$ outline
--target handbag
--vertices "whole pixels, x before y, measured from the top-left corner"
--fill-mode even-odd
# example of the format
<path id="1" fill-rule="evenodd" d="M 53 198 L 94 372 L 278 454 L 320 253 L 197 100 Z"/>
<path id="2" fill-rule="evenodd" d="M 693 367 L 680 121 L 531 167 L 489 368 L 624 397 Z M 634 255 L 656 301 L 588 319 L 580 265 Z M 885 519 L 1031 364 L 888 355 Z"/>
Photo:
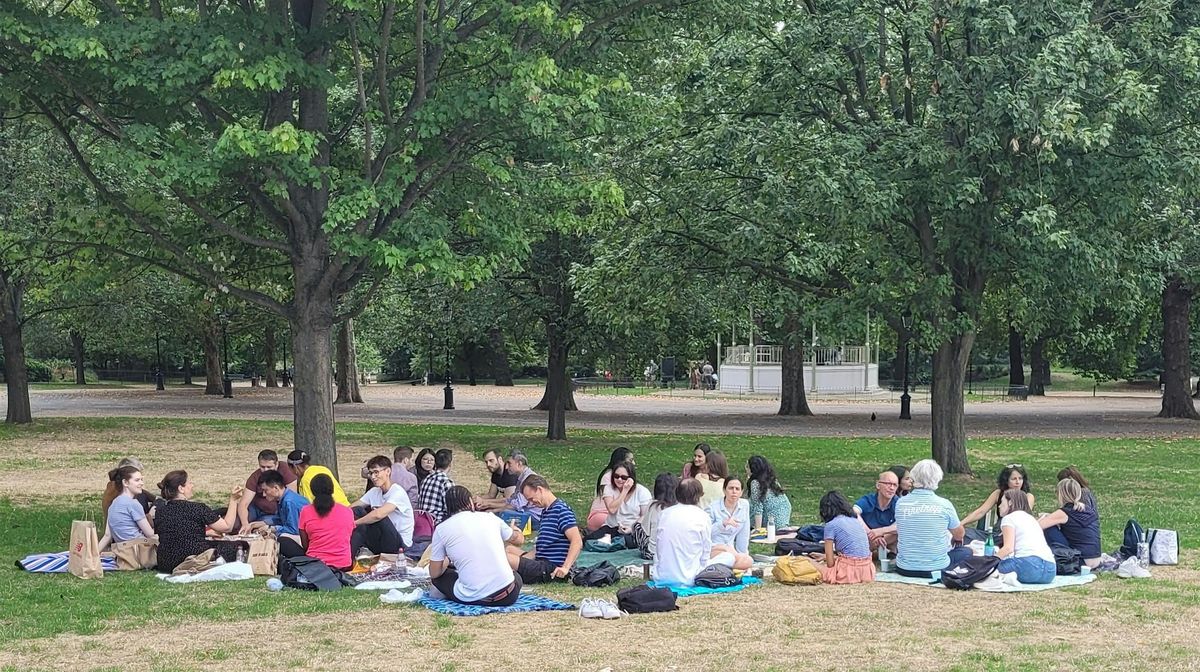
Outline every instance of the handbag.
<path id="1" fill-rule="evenodd" d="M 112 546 L 118 570 L 133 570 L 152 569 L 157 566 L 157 547 L 158 543 L 156 539 L 140 538 L 117 543 Z"/>
<path id="2" fill-rule="evenodd" d="M 1150 528 L 1147 532 L 1147 539 L 1149 546 L 1151 564 L 1158 565 L 1178 565 L 1179 545 L 1177 532 L 1173 530 Z"/>
<path id="3" fill-rule="evenodd" d="M 724 565 L 714 564 L 707 567 L 698 574 L 694 580 L 695 585 L 715 589 L 724 588 L 741 584 L 741 579 L 735 576 L 732 569 Z"/>
<path id="4" fill-rule="evenodd" d="M 277 565 L 279 549 L 279 544 L 275 536 L 267 536 L 250 541 L 247 556 L 247 560 L 254 574 L 260 576 L 273 576 L 277 574 Z"/>
<path id="5" fill-rule="evenodd" d="M 678 609 L 676 593 L 667 588 L 656 588 L 642 584 L 624 589 L 617 591 L 617 605 L 620 610 L 630 614 L 666 612 L 673 611 Z"/>
<path id="6" fill-rule="evenodd" d="M 1062 576 L 1077 575 L 1081 573 L 1082 559 L 1082 554 L 1076 549 L 1060 545 L 1053 545 L 1050 547 L 1054 557 L 1056 568 L 1056 575 Z"/>
<path id="7" fill-rule="evenodd" d="M 787 585 L 816 585 L 821 583 L 821 574 L 812 561 L 805 557 L 790 555 L 777 558 L 772 573 L 773 578 L 780 583 Z"/>
<path id="8" fill-rule="evenodd" d="M 103 572 L 97 534 L 94 522 L 75 519 L 72 523 L 69 541 L 68 570 L 71 574 L 82 579 L 103 578 Z"/>

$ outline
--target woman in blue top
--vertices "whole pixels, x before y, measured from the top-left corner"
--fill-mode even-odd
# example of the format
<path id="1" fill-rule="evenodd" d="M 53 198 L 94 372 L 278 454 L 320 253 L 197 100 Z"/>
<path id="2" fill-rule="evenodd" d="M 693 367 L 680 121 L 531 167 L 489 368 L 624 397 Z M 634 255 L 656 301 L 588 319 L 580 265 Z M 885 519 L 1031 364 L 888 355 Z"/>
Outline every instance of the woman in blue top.
<path id="1" fill-rule="evenodd" d="M 1093 505 L 1089 502 L 1077 480 L 1067 477 L 1057 483 L 1057 497 L 1060 508 L 1052 513 L 1043 516 L 1038 520 L 1048 544 L 1065 546 L 1079 551 L 1083 560 L 1088 567 L 1095 568 L 1100 564 L 1100 517 Z"/>
<path id="2" fill-rule="evenodd" d="M 753 562 L 748 553 L 748 548 L 750 532 L 749 503 L 742 498 L 742 482 L 737 476 L 731 476 L 724 480 L 724 497 L 710 504 L 707 510 L 711 521 L 712 556 L 724 553 L 732 553 L 735 559 L 733 569 L 749 569 Z"/>
<path id="3" fill-rule="evenodd" d="M 102 552 L 111 544 L 153 537 L 154 531 L 141 503 L 136 499 L 142 494 L 144 487 L 144 478 L 140 470 L 134 466 L 124 466 L 109 472 L 110 482 L 116 485 L 120 493 L 111 503 L 106 513 L 106 530 L 99 542 L 99 548 Z"/>
<path id="4" fill-rule="evenodd" d="M 813 559 L 824 560 L 818 567 L 822 574 L 822 582 L 829 584 L 872 583 L 875 579 L 875 570 L 872 561 L 866 527 L 847 498 L 838 491 L 829 491 L 820 501 L 820 516 L 824 524 L 824 555 Z"/>

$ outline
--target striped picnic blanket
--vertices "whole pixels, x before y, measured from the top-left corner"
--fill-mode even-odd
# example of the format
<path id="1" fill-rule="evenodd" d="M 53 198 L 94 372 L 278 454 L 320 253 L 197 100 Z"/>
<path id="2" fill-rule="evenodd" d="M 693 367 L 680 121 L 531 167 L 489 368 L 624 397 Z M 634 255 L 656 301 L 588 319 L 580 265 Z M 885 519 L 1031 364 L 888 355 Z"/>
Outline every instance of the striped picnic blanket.
<path id="1" fill-rule="evenodd" d="M 26 571 L 38 573 L 66 573 L 68 570 L 69 554 L 66 550 L 61 552 L 34 554 L 29 555 L 23 559 L 16 562 L 17 567 Z M 115 558 L 101 555 L 101 566 L 104 571 L 117 571 L 117 566 Z"/>
<path id="2" fill-rule="evenodd" d="M 420 604 L 439 613 L 455 616 L 477 616 L 494 613 L 514 613 L 540 611 L 569 610 L 574 610 L 576 606 L 533 594 L 522 594 L 513 605 L 504 607 L 490 607 L 470 605 L 466 605 L 449 600 L 441 600 L 425 597 L 419 600 Z"/>

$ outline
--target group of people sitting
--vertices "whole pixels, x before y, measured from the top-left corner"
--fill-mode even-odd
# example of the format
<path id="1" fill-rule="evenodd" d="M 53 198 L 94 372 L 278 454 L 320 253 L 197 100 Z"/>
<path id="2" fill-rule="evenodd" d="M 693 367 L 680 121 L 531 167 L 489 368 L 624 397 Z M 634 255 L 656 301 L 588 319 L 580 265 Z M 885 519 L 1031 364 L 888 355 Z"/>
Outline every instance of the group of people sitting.
<path id="1" fill-rule="evenodd" d="M 790 525 L 791 503 L 767 458 L 753 455 L 746 464 L 747 480 L 730 473 L 726 456 L 702 442 L 679 473 L 658 473 L 651 491 L 638 482 L 635 455 L 627 448 L 616 448 L 595 482 L 595 497 L 583 530 L 570 506 L 554 494 L 548 481 L 530 468 L 527 456 L 515 449 L 502 457 L 492 449 L 482 457 L 491 477 L 488 492 L 477 496 L 451 480 L 452 451 L 396 447 L 391 458 L 381 455 L 370 458 L 362 469 L 367 491 L 352 503 L 330 469 L 312 464 L 308 453 L 294 449 L 282 463 L 273 450 L 259 452 L 257 468 L 231 493 L 224 511 L 193 501 L 194 485 L 185 470 L 170 471 L 158 484 L 160 498 L 146 492 L 142 466 L 134 459 L 123 460 L 111 471 L 103 502 L 107 522 L 100 548 L 152 537 L 157 541 L 157 570 L 168 573 L 190 556 L 215 548 L 225 556 L 232 552 L 211 534 L 250 534 L 268 527 L 277 536 L 281 557 L 311 556 L 340 571 L 352 568 L 355 552 L 402 553 L 426 543 L 431 582 L 444 597 L 467 604 L 505 606 L 516 601 L 523 585 L 568 578 L 587 539 L 619 540 L 653 564 L 652 574 L 659 582 L 688 586 L 710 564 L 744 571 L 754 564 L 748 548 L 752 529 Z M 1099 515 L 1087 482 L 1074 466 L 1063 470 L 1057 487 L 1058 509 L 1035 519 L 1027 474 L 1020 464 L 1005 466 L 994 490 L 979 508 L 960 520 L 952 503 L 935 494 L 944 474 L 934 460 L 922 460 L 909 471 L 901 465 L 880 473 L 874 490 L 852 503 L 839 492 L 830 490 L 819 502 L 825 552 L 814 556 L 827 583 L 853 583 L 874 580 L 872 554 L 882 547 L 894 556 L 898 574 L 929 577 L 972 551 L 962 546 L 969 525 L 994 513 L 998 515 L 1000 571 L 1013 571 L 1024 584 L 1052 582 L 1056 568 L 1050 543 L 1076 548 L 1090 567 L 1099 563 Z M 526 529 L 538 531 L 532 550 L 524 550 Z"/>

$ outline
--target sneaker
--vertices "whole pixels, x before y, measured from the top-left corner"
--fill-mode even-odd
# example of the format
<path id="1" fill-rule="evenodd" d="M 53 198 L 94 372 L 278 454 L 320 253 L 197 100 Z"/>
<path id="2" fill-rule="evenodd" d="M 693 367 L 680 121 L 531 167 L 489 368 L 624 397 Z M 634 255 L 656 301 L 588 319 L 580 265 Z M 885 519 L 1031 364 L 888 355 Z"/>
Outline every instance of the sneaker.
<path id="1" fill-rule="evenodd" d="M 606 600 L 597 600 L 603 617 L 606 620 L 620 619 L 623 613 L 614 602 Z"/>
<path id="2" fill-rule="evenodd" d="M 586 598 L 582 601 L 579 613 L 580 617 L 585 618 L 605 618 L 604 612 L 601 603 L 603 601 L 596 598 Z"/>
<path id="3" fill-rule="evenodd" d="M 1122 562 L 1117 571 L 1118 578 L 1151 578 L 1149 570 L 1141 566 L 1135 557 Z"/>

